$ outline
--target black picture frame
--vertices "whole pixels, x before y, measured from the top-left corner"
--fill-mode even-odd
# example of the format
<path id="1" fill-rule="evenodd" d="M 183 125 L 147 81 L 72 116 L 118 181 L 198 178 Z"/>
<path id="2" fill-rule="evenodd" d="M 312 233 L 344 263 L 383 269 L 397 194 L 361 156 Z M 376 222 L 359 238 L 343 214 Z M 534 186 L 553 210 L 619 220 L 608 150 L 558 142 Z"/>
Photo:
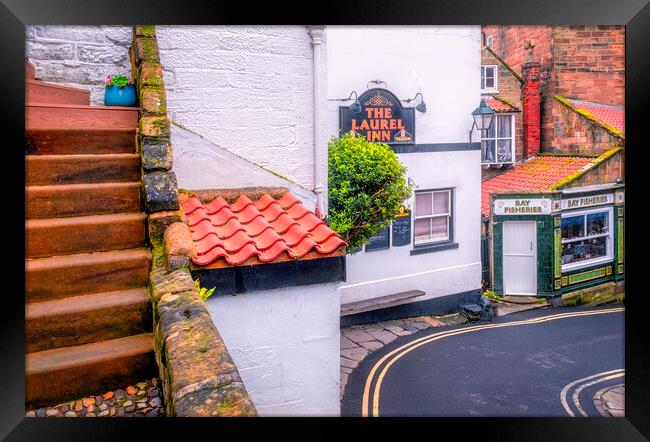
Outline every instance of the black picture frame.
<path id="1" fill-rule="evenodd" d="M 650 394 L 650 341 L 647 337 L 647 315 L 650 298 L 644 288 L 641 266 L 648 260 L 645 256 L 647 236 L 642 234 L 644 197 L 643 168 L 647 163 L 648 149 L 642 139 L 650 102 L 650 59 L 647 55 L 650 38 L 650 6 L 647 0 L 576 0 L 572 1 L 502 0 L 497 3 L 483 0 L 421 0 L 397 3 L 386 0 L 307 3 L 291 8 L 272 2 L 261 3 L 212 1 L 178 2 L 169 0 L 149 1 L 0 0 L 0 46 L 2 53 L 2 115 L 4 199 L 3 241 L 5 262 L 3 303 L 1 376 L 2 412 L 0 435 L 4 440 L 127 440 L 199 436 L 204 429 L 214 437 L 225 438 L 224 432 L 235 429 L 240 432 L 233 437 L 246 437 L 252 428 L 266 431 L 277 428 L 276 436 L 293 435 L 304 437 L 316 428 L 323 437 L 355 437 L 353 432 L 341 433 L 337 426 L 342 423 L 361 430 L 366 438 L 369 430 L 385 433 L 388 425 L 410 438 L 413 429 L 426 430 L 425 437 L 435 437 L 450 429 L 454 437 L 470 437 L 482 440 L 571 441 L 629 441 L 650 438 L 649 400 Z M 333 24 L 450 24 L 609 24 L 626 25 L 626 144 L 631 147 L 626 153 L 626 284 L 628 291 L 625 302 L 626 387 L 626 418 L 485 418 L 481 419 L 459 418 L 339 420 L 305 430 L 276 419 L 238 420 L 208 419 L 41 419 L 24 417 L 24 299 L 20 294 L 24 288 L 24 211 L 24 155 L 19 146 L 24 143 L 24 25 L 29 24 L 279 24 L 306 24 L 314 22 Z"/>

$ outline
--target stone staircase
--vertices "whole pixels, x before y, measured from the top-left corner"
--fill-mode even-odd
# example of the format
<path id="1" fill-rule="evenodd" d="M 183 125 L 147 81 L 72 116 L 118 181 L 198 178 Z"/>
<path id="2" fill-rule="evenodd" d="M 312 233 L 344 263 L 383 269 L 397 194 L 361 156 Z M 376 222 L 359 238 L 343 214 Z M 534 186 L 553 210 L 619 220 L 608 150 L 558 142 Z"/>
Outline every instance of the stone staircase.
<path id="1" fill-rule="evenodd" d="M 146 214 L 142 212 L 140 158 L 136 150 L 137 108 L 91 107 L 87 91 L 34 80 L 33 66 L 26 62 L 26 294 L 26 408 L 32 408 L 57 403 L 90 394 L 98 394 L 155 376 L 156 370 L 153 348 L 151 305 L 147 285 L 151 254 L 146 244 Z"/>

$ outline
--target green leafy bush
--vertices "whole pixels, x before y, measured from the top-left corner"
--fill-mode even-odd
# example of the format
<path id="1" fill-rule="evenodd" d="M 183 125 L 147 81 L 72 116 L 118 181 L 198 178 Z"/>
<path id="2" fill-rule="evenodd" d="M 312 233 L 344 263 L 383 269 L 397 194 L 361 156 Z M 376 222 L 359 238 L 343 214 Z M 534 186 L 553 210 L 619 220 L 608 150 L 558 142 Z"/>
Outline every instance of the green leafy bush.
<path id="1" fill-rule="evenodd" d="M 493 290 L 489 289 L 483 291 L 483 296 L 487 297 L 488 299 L 498 301 L 503 299 L 502 297 L 496 294 Z"/>
<path id="2" fill-rule="evenodd" d="M 368 142 L 365 138 L 348 133 L 338 138 L 332 138 L 329 143 L 329 212 L 328 219 L 331 228 L 338 232 L 348 243 L 349 251 L 355 251 L 368 242 L 369 238 L 388 226 L 405 200 L 411 196 L 411 188 L 406 185 L 406 167 L 401 164 L 396 155 L 389 146 L 383 143 Z"/>
<path id="3" fill-rule="evenodd" d="M 204 287 L 200 287 L 199 279 L 197 278 L 198 279 L 194 280 L 194 284 L 196 291 L 200 294 L 201 298 L 204 302 L 212 295 L 215 289 L 215 287 L 214 287 L 210 289 L 209 290 Z"/>

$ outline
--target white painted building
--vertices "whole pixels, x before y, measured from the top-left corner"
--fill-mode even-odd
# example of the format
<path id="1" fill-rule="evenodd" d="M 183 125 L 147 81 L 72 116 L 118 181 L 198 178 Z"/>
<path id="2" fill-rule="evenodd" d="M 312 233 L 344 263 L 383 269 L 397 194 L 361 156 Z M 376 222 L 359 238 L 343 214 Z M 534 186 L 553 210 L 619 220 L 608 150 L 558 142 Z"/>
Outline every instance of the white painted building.
<path id="1" fill-rule="evenodd" d="M 477 293 L 481 285 L 480 230 L 480 151 L 476 145 L 469 146 L 469 131 L 472 125 L 471 112 L 478 106 L 480 99 L 480 26 L 384 26 L 370 27 L 332 26 L 327 28 L 327 90 L 328 102 L 327 131 L 329 136 L 335 136 L 340 128 L 339 107 L 351 105 L 354 100 L 340 101 L 356 91 L 359 96 L 367 89 L 380 87 L 389 90 L 402 100 L 413 98 L 420 92 L 426 105 L 426 113 L 415 111 L 415 144 L 396 146 L 398 158 L 408 169 L 407 176 L 414 185 L 414 196 L 405 204 L 412 212 L 410 244 L 393 247 L 392 231 L 389 239 L 390 247 L 379 250 L 363 251 L 347 256 L 347 280 L 339 289 L 342 304 L 374 298 L 410 290 L 424 290 L 425 295 L 404 302 L 414 301 L 419 310 L 456 307 L 458 297 L 452 295 Z M 420 98 L 409 103 L 401 102 L 405 107 L 418 105 Z M 434 206 L 431 211 L 431 191 L 436 191 Z M 423 225 L 432 222 L 428 236 Z M 429 222 L 424 215 L 449 214 L 433 217 Z M 436 201 L 449 197 L 449 205 Z M 415 218 L 419 213 L 422 217 L 416 226 Z M 448 226 L 439 224 L 448 218 Z M 475 132 L 474 142 L 480 137 Z M 437 298 L 440 302 L 428 301 Z"/>

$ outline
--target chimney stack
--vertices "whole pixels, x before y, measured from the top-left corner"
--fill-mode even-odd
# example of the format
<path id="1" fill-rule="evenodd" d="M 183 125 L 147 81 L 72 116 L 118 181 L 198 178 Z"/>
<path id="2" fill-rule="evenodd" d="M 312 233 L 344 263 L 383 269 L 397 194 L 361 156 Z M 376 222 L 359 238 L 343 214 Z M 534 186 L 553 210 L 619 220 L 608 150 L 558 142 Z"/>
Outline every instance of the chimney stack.
<path id="1" fill-rule="evenodd" d="M 541 66 L 540 62 L 530 61 L 522 65 L 522 70 L 524 83 L 522 89 L 522 103 L 523 113 L 522 117 L 523 141 L 523 157 L 526 158 L 536 155 L 540 153 L 541 109 Z"/>

